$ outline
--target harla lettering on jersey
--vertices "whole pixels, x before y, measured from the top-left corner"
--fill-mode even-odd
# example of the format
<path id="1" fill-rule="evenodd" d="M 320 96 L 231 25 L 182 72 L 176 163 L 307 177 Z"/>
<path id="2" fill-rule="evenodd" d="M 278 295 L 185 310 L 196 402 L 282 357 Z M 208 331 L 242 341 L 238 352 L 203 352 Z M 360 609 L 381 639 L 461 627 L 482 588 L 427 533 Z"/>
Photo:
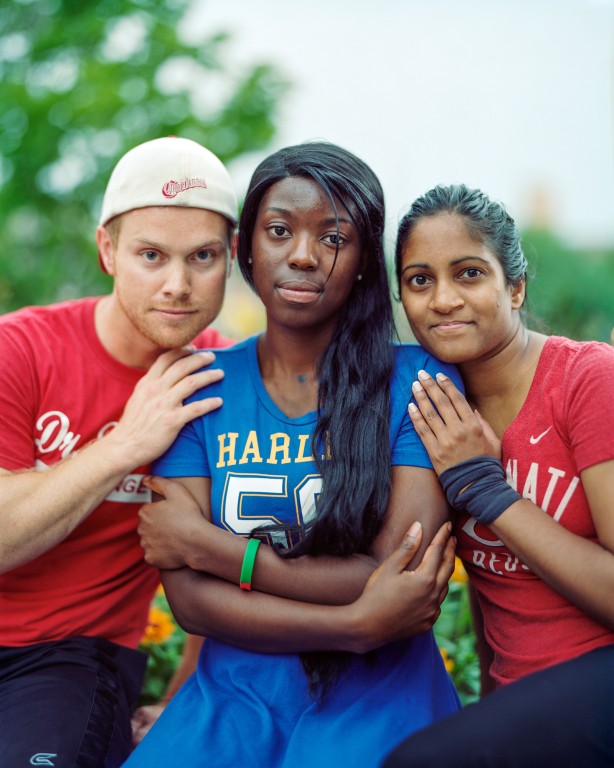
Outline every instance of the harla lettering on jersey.
<path id="1" fill-rule="evenodd" d="M 217 435 L 219 449 L 218 454 L 217 468 L 252 463 L 281 464 L 311 462 L 313 458 L 310 453 L 310 434 L 300 435 L 293 439 L 288 433 L 279 432 L 270 434 L 267 438 L 260 435 L 260 442 L 256 430 L 251 430 L 245 435 L 235 431 Z"/>

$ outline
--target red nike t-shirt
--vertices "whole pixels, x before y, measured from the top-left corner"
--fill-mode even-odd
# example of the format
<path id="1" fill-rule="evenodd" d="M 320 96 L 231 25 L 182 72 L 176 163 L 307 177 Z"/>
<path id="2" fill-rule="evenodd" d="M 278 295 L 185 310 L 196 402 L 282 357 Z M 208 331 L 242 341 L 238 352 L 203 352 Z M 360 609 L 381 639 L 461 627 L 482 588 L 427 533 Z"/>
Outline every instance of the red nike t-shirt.
<path id="1" fill-rule="evenodd" d="M 549 337 L 542 352 L 533 382 L 521 411 L 504 434 L 502 444 L 503 463 L 509 484 L 523 496 L 542 508 L 561 525 L 579 536 L 596 542 L 596 532 L 579 474 L 588 467 L 614 458 L 614 348 L 597 342 L 582 343 L 559 337 Z M 527 568 L 489 529 L 463 513 L 457 521 L 458 554 L 463 561 L 477 592 L 484 619 L 486 637 L 495 654 L 491 674 L 498 683 L 506 683 L 538 670 L 575 657 L 592 649 L 614 643 L 614 634 L 552 589 Z"/>

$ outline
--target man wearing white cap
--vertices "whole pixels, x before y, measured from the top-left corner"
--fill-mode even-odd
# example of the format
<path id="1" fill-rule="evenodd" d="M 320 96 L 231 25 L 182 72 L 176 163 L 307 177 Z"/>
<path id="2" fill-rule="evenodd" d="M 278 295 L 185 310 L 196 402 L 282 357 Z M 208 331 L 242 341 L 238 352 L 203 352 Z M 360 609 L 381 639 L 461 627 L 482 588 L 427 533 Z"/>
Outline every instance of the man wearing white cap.
<path id="1" fill-rule="evenodd" d="M 131 748 L 130 715 L 141 684 L 145 659 L 136 649 L 144 630 L 150 602 L 158 583 L 158 572 L 144 562 L 137 533 L 137 508 L 150 497 L 142 482 L 151 461 L 166 449 L 186 422 L 221 405 L 215 398 L 184 406 L 182 401 L 195 390 L 220 378 L 221 373 L 207 367 L 215 357 L 210 353 L 191 354 L 188 343 L 204 349 L 230 343 L 207 326 L 216 318 L 223 300 L 225 281 L 231 262 L 238 203 L 229 176 L 219 158 L 195 142 L 169 136 L 140 145 L 120 158 L 105 192 L 97 238 L 100 265 L 115 279 L 112 294 L 44 307 L 31 307 L 0 317 L 0 699 L 0 764 L 8 766 L 119 766 Z"/>

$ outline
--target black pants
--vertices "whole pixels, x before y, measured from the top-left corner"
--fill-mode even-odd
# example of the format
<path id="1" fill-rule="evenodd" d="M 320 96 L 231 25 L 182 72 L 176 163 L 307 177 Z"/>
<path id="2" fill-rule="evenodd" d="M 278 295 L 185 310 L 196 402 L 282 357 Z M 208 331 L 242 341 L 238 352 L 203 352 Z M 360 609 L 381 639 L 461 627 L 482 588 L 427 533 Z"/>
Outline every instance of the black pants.
<path id="1" fill-rule="evenodd" d="M 425 729 L 413 734 L 391 753 L 383 764 L 384 768 L 510 768 L 612 768 L 614 764 L 614 645 L 590 652 L 571 661 L 552 667 L 503 687 L 479 701 Z"/>
<path id="2" fill-rule="evenodd" d="M 0 765 L 10 767 L 42 765 L 58 768 L 118 768 L 131 751 L 131 713 L 141 687 L 146 661 L 145 654 L 96 638 L 79 637 L 22 648 L 0 648 Z"/>

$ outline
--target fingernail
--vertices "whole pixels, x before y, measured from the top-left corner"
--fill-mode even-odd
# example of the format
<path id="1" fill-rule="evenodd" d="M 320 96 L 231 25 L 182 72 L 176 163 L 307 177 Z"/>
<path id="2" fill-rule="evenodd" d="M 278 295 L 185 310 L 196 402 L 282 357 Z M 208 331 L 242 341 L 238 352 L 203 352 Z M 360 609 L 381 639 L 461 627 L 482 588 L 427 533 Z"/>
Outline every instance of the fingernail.
<path id="1" fill-rule="evenodd" d="M 425 371 L 423 370 L 419 370 L 418 373 L 418 378 L 422 380 L 427 380 L 431 378 L 429 374 Z"/>
<path id="2" fill-rule="evenodd" d="M 439 381 L 445 381 L 449 378 L 447 376 L 440 372 L 439 371 L 436 375 L 436 379 Z"/>
<path id="3" fill-rule="evenodd" d="M 407 533 L 406 538 L 413 541 L 417 538 L 420 532 L 421 528 L 421 524 L 416 521 L 412 525 Z"/>
<path id="4" fill-rule="evenodd" d="M 412 390 L 415 392 L 419 392 L 423 390 L 423 388 L 419 382 L 418 381 L 414 381 L 412 385 Z"/>
<path id="5" fill-rule="evenodd" d="M 209 351 L 202 351 L 198 353 L 203 357 L 203 358 L 212 360 L 216 358 L 213 352 Z"/>
<path id="6" fill-rule="evenodd" d="M 412 403 L 409 403 L 408 406 L 408 411 L 411 413 L 417 413 L 418 411 L 418 409 L 416 405 Z"/>

